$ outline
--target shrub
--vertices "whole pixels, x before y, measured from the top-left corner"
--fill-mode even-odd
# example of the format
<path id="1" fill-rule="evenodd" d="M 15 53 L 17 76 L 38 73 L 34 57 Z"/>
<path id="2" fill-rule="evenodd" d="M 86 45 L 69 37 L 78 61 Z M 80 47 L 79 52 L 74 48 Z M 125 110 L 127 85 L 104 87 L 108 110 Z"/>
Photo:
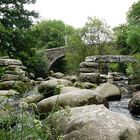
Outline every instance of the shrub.
<path id="1" fill-rule="evenodd" d="M 95 53 L 94 47 L 89 47 L 82 45 L 84 46 L 80 46 L 72 47 L 70 51 L 68 52 L 67 53 L 65 58 L 67 67 L 67 71 L 72 74 L 77 74 L 79 70 L 79 64 L 83 61 L 84 61 L 87 56 L 94 55 Z"/>
<path id="2" fill-rule="evenodd" d="M 133 74 L 132 72 L 133 77 L 132 84 L 139 84 L 140 82 L 140 54 L 137 54 L 135 55 L 136 61 L 133 65 Z"/>
<path id="3" fill-rule="evenodd" d="M 36 115 L 34 111 L 34 107 L 35 109 L 37 105 L 33 104 L 28 105 L 27 103 L 23 102 L 21 102 L 18 109 L 17 110 L 13 110 L 7 117 L 2 120 L 0 120 L 1 123 L 7 123 L 7 127 L 1 127 L 0 130 L 0 139 L 3 140 L 31 140 L 29 139 L 36 140 L 62 140 L 61 133 L 58 127 L 56 126 L 55 121 L 52 120 L 54 116 L 53 117 L 54 112 L 51 112 L 48 117 L 44 120 L 40 120 L 40 119 L 39 115 Z M 11 125 L 12 124 L 14 125 Z"/>
<path id="4" fill-rule="evenodd" d="M 24 53 L 26 52 L 20 53 L 19 59 L 20 58 L 25 66 L 27 66 L 29 72 L 31 72 L 35 74 L 35 77 L 46 77 L 47 73 L 47 58 L 43 55 L 44 51 L 44 49 L 40 50 L 32 50 L 34 51 L 30 54 Z"/>
<path id="5" fill-rule="evenodd" d="M 6 68 L 5 70 L 5 67 L 0 67 L 0 79 L 1 77 L 5 72 Z"/>

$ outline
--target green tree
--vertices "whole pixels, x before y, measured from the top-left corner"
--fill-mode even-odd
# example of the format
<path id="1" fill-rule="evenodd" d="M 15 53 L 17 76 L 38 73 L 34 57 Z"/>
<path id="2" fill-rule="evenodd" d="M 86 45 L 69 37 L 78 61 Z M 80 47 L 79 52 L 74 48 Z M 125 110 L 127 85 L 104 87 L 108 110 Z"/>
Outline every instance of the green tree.
<path id="1" fill-rule="evenodd" d="M 13 58 L 16 58 L 22 60 L 23 64 L 27 66 L 29 71 L 34 72 L 35 75 L 36 73 L 36 76 L 41 76 L 45 74 L 46 74 L 46 65 L 47 67 L 46 61 L 42 59 L 42 54 L 37 53 L 35 47 L 36 41 L 35 34 L 34 30 L 32 30 L 33 19 L 38 17 L 38 13 L 34 11 L 29 11 L 25 9 L 25 5 L 29 4 L 33 4 L 37 1 L 35 0 L 1 0 L 0 3 L 0 47 L 1 55 L 8 55 Z"/>
<path id="2" fill-rule="evenodd" d="M 140 0 L 137 2 L 133 3 L 133 4 L 129 9 L 127 16 L 127 22 L 130 24 L 140 24 Z"/>
<path id="3" fill-rule="evenodd" d="M 129 29 L 127 24 L 122 24 L 118 26 L 113 29 L 114 33 L 114 41 L 120 54 L 126 55 L 131 53 L 132 49 L 131 51 L 131 46 L 127 44 L 128 33 Z"/>
<path id="4" fill-rule="evenodd" d="M 139 41 L 140 35 L 140 1 L 137 1 L 139 2 L 133 4 L 130 8 L 127 15 L 127 20 L 129 29 L 128 34 L 127 41 L 126 39 L 127 44 L 131 46 L 133 55 L 135 53 L 139 53 L 140 51 L 140 39 Z"/>
<path id="5" fill-rule="evenodd" d="M 111 30 L 110 30 L 108 25 L 103 21 L 96 17 L 92 18 L 93 17 L 88 17 L 88 20 L 85 25 L 82 29 L 81 32 L 82 38 L 88 46 L 93 46 L 97 47 L 98 54 L 103 55 L 105 51 L 104 50 L 104 46 L 109 43 L 112 42 L 112 35 Z"/>
<path id="6" fill-rule="evenodd" d="M 17 56 L 21 51 L 25 51 L 29 50 L 30 46 L 26 44 L 30 44 L 30 40 L 31 42 L 32 40 L 28 34 L 29 34 L 28 30 L 29 30 L 32 24 L 32 19 L 38 17 L 38 15 L 37 13 L 33 11 L 29 11 L 24 8 L 24 5 L 27 4 L 33 4 L 37 1 L 35 0 L 1 0 L 0 3 L 0 50 L 5 52 L 10 56 Z"/>
<path id="7" fill-rule="evenodd" d="M 126 41 L 129 46 L 131 46 L 131 50 L 130 48 L 131 52 L 131 54 L 140 53 L 140 25 L 136 24 L 137 25 L 129 25 L 129 27 L 128 36 Z"/>
<path id="8" fill-rule="evenodd" d="M 37 45 L 38 48 L 53 48 L 60 47 L 65 45 L 65 25 L 62 21 L 58 20 L 45 20 L 37 24 L 33 27 L 33 29 L 36 33 Z"/>
<path id="9" fill-rule="evenodd" d="M 81 37 L 81 29 L 75 29 L 74 27 L 67 25 L 66 26 L 66 31 L 67 43 L 65 43 L 69 46 L 79 46 L 84 45 L 84 42 Z"/>

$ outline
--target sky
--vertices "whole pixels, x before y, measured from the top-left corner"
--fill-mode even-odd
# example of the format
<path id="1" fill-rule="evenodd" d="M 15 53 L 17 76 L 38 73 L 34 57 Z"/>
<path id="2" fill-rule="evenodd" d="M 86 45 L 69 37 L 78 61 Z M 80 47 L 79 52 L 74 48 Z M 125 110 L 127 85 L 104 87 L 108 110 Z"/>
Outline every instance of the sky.
<path id="1" fill-rule="evenodd" d="M 35 0 L 37 1 L 36 4 L 32 5 L 29 5 L 29 9 L 32 9 L 38 11 L 40 15 L 40 20 L 49 19 L 54 20 L 52 19 L 61 20 L 66 24 L 70 25 L 74 27 L 79 28 L 83 26 L 87 20 L 87 17 L 93 17 L 95 16 L 101 19 L 106 21 L 109 26 L 114 27 L 120 24 L 122 24 L 126 22 L 126 14 L 133 3 L 139 1 L 137 0 Z"/>

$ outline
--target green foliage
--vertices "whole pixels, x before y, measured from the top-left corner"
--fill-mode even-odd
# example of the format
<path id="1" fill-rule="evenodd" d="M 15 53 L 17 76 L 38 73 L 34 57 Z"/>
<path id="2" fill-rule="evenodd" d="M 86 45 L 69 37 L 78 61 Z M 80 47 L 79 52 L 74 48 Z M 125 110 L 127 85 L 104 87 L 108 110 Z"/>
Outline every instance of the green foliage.
<path id="1" fill-rule="evenodd" d="M 139 44 L 140 46 L 139 36 L 140 38 L 140 21 L 139 23 L 140 19 L 140 1 L 139 1 L 135 3 L 130 7 L 130 8 L 127 15 L 127 23 L 119 26 L 115 28 L 114 29 L 115 41 L 119 50 L 121 54 L 132 54 L 139 53 L 140 51 Z"/>
<path id="2" fill-rule="evenodd" d="M 0 79 L 1 77 L 4 73 L 5 73 L 6 69 L 5 67 L 0 67 Z"/>
<path id="3" fill-rule="evenodd" d="M 132 63 L 128 63 L 127 65 L 126 72 L 127 75 L 133 75 L 134 73 L 134 65 Z"/>
<path id="4" fill-rule="evenodd" d="M 94 18 L 90 17 L 88 17 L 88 20 L 83 28 L 82 27 L 81 34 L 82 38 L 88 46 L 96 46 L 97 48 L 98 54 L 101 55 L 102 55 L 104 46 L 108 43 L 111 42 L 112 42 L 112 34 L 111 30 L 110 30 L 108 25 L 103 21 L 95 17 Z"/>
<path id="5" fill-rule="evenodd" d="M 140 0 L 136 2 L 130 7 L 130 8 L 127 15 L 127 19 L 128 23 L 133 24 L 140 24 Z"/>
<path id="6" fill-rule="evenodd" d="M 109 70 L 113 72 L 118 72 L 119 70 L 119 63 L 111 63 L 109 66 Z"/>
<path id="7" fill-rule="evenodd" d="M 140 52 L 140 46 L 139 48 L 140 44 L 140 40 L 139 42 L 140 34 L 140 1 L 139 1 L 135 3 L 134 3 L 129 10 L 127 16 L 128 25 L 129 29 L 128 36 L 126 42 L 129 43 L 127 44 L 131 46 L 132 50 L 131 50 L 133 54 L 138 53 Z"/>
<path id="8" fill-rule="evenodd" d="M 60 47 L 65 45 L 65 25 L 62 21 L 58 20 L 47 20 L 43 21 L 37 24 L 33 27 L 33 31 L 34 30 L 36 34 L 37 44 L 36 46 L 39 48 L 53 48 Z"/>
<path id="9" fill-rule="evenodd" d="M 118 50 L 120 54 L 126 55 L 131 53 L 132 49 L 131 48 L 127 43 L 126 41 L 128 36 L 128 29 L 129 31 L 128 26 L 129 25 L 123 24 L 121 26 L 120 24 L 117 28 L 116 26 L 113 30 L 114 32 L 114 40 L 116 44 Z"/>
<path id="10" fill-rule="evenodd" d="M 87 56 L 94 55 L 95 53 L 94 48 L 85 46 L 75 46 L 74 48 L 73 46 L 69 52 L 68 51 L 65 58 L 67 67 L 67 71 L 72 74 L 78 73 L 79 69 L 79 64 L 83 61 L 84 61 Z"/>
<path id="11" fill-rule="evenodd" d="M 35 0 L 11 0 L 13 1 L 6 0 L 2 0 L 0 3 L 0 8 L 1 6 L 0 13 L 0 50 L 1 54 L 6 55 L 4 54 L 8 55 L 13 58 L 20 59 L 23 63 L 24 65 L 28 67 L 29 70 L 34 72 L 37 76 L 42 76 L 46 75 L 46 58 L 44 61 L 41 55 L 37 53 L 35 48 L 37 43 L 36 37 L 36 33 L 35 31 L 31 29 L 33 18 L 37 18 L 38 17 L 38 13 L 31 11 L 26 10 L 25 7 L 26 4 L 33 4 L 37 1 Z"/>
<path id="12" fill-rule="evenodd" d="M 79 45 L 82 46 L 80 45 L 84 45 L 84 41 L 82 40 L 81 33 L 81 29 L 76 29 L 71 26 L 66 26 L 66 35 L 67 39 L 66 37 L 67 40 L 64 41 L 66 41 L 66 45 L 70 46 L 74 46 L 77 45 L 75 46 Z"/>
<path id="13" fill-rule="evenodd" d="M 139 49 L 140 43 L 139 39 L 140 37 L 140 1 L 139 1 L 135 3 L 130 7 L 130 8 L 127 15 L 127 23 L 119 26 L 114 29 L 116 39 L 115 37 L 115 39 L 116 43 L 121 54 L 132 54 L 139 53 L 140 51 L 140 47 Z"/>
<path id="14" fill-rule="evenodd" d="M 109 66 L 109 70 L 113 72 L 121 72 L 125 74 L 129 74 L 127 75 L 131 74 L 132 71 L 131 66 L 132 66 L 131 63 L 111 63 Z"/>
<path id="15" fill-rule="evenodd" d="M 140 38 L 139 40 L 140 36 L 140 25 L 131 25 L 129 28 L 128 36 L 126 41 L 129 46 L 132 46 L 131 49 L 132 47 L 131 52 L 133 54 L 139 52 L 140 52 Z"/>
<path id="16" fill-rule="evenodd" d="M 133 72 L 132 75 L 133 73 L 133 78 L 132 83 L 135 84 L 139 84 L 140 82 L 140 54 L 138 53 L 139 54 L 135 54 L 135 57 L 137 61 L 135 61 L 137 62 L 133 64 Z"/>
<path id="17" fill-rule="evenodd" d="M 22 94 L 23 94 L 28 91 L 31 87 L 31 84 L 28 82 L 18 82 L 14 84 L 16 85 L 13 87 L 13 88 L 18 92 Z"/>
<path id="18" fill-rule="evenodd" d="M 27 30 L 31 27 L 32 23 L 32 18 L 35 17 L 35 18 L 39 15 L 33 11 L 29 11 L 24 8 L 25 3 L 26 4 L 35 3 L 35 0 L 15 0 L 11 1 L 7 0 L 1 0 L 0 3 L 0 42 L 0 50 L 6 52 L 10 56 L 17 54 L 24 50 L 26 53 L 26 49 L 28 50 L 29 45 L 28 45 L 31 40 L 28 34 L 28 32 Z"/>
<path id="19" fill-rule="evenodd" d="M 22 101 L 19 105 L 19 109 L 18 107 L 17 110 L 11 110 L 11 111 L 7 116 L 3 117 L 0 121 L 1 124 L 5 124 L 6 125 L 1 125 L 0 132 L 0 139 L 3 140 L 8 140 L 6 139 L 13 140 L 27 140 L 31 139 L 38 140 L 38 139 L 45 140 L 62 140 L 61 133 L 59 129 L 53 120 L 54 115 L 54 112 L 51 112 L 49 116 L 44 120 L 39 120 L 40 116 L 35 114 L 34 109 L 35 107 L 37 110 L 36 105 L 37 104 L 32 104 L 28 105 L 27 103 L 23 102 Z M 30 108 L 30 112 L 28 111 Z M 6 107 L 5 109 L 7 109 Z"/>
<path id="20" fill-rule="evenodd" d="M 45 78 L 47 75 L 48 63 L 47 59 L 44 54 L 44 49 L 40 50 L 36 50 L 35 54 L 33 56 L 29 57 L 28 62 L 27 60 L 25 65 L 28 67 L 29 71 L 35 74 L 35 77 L 41 77 Z"/>

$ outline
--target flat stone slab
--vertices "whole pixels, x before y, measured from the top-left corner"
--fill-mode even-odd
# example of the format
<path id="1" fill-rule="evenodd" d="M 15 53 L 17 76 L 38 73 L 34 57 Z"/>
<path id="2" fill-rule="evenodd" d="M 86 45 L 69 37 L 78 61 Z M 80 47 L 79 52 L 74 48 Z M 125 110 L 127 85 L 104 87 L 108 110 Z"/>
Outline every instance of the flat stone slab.
<path id="1" fill-rule="evenodd" d="M 86 57 L 85 61 L 88 62 L 107 62 L 105 63 L 110 62 L 135 62 L 136 61 L 134 57 L 129 55 L 101 55 L 103 56 L 99 55 L 95 55 L 97 56 L 90 56 Z"/>
<path id="2" fill-rule="evenodd" d="M 22 65 L 22 62 L 20 60 L 12 59 L 0 59 L 0 66 L 4 66 L 13 65 Z"/>

